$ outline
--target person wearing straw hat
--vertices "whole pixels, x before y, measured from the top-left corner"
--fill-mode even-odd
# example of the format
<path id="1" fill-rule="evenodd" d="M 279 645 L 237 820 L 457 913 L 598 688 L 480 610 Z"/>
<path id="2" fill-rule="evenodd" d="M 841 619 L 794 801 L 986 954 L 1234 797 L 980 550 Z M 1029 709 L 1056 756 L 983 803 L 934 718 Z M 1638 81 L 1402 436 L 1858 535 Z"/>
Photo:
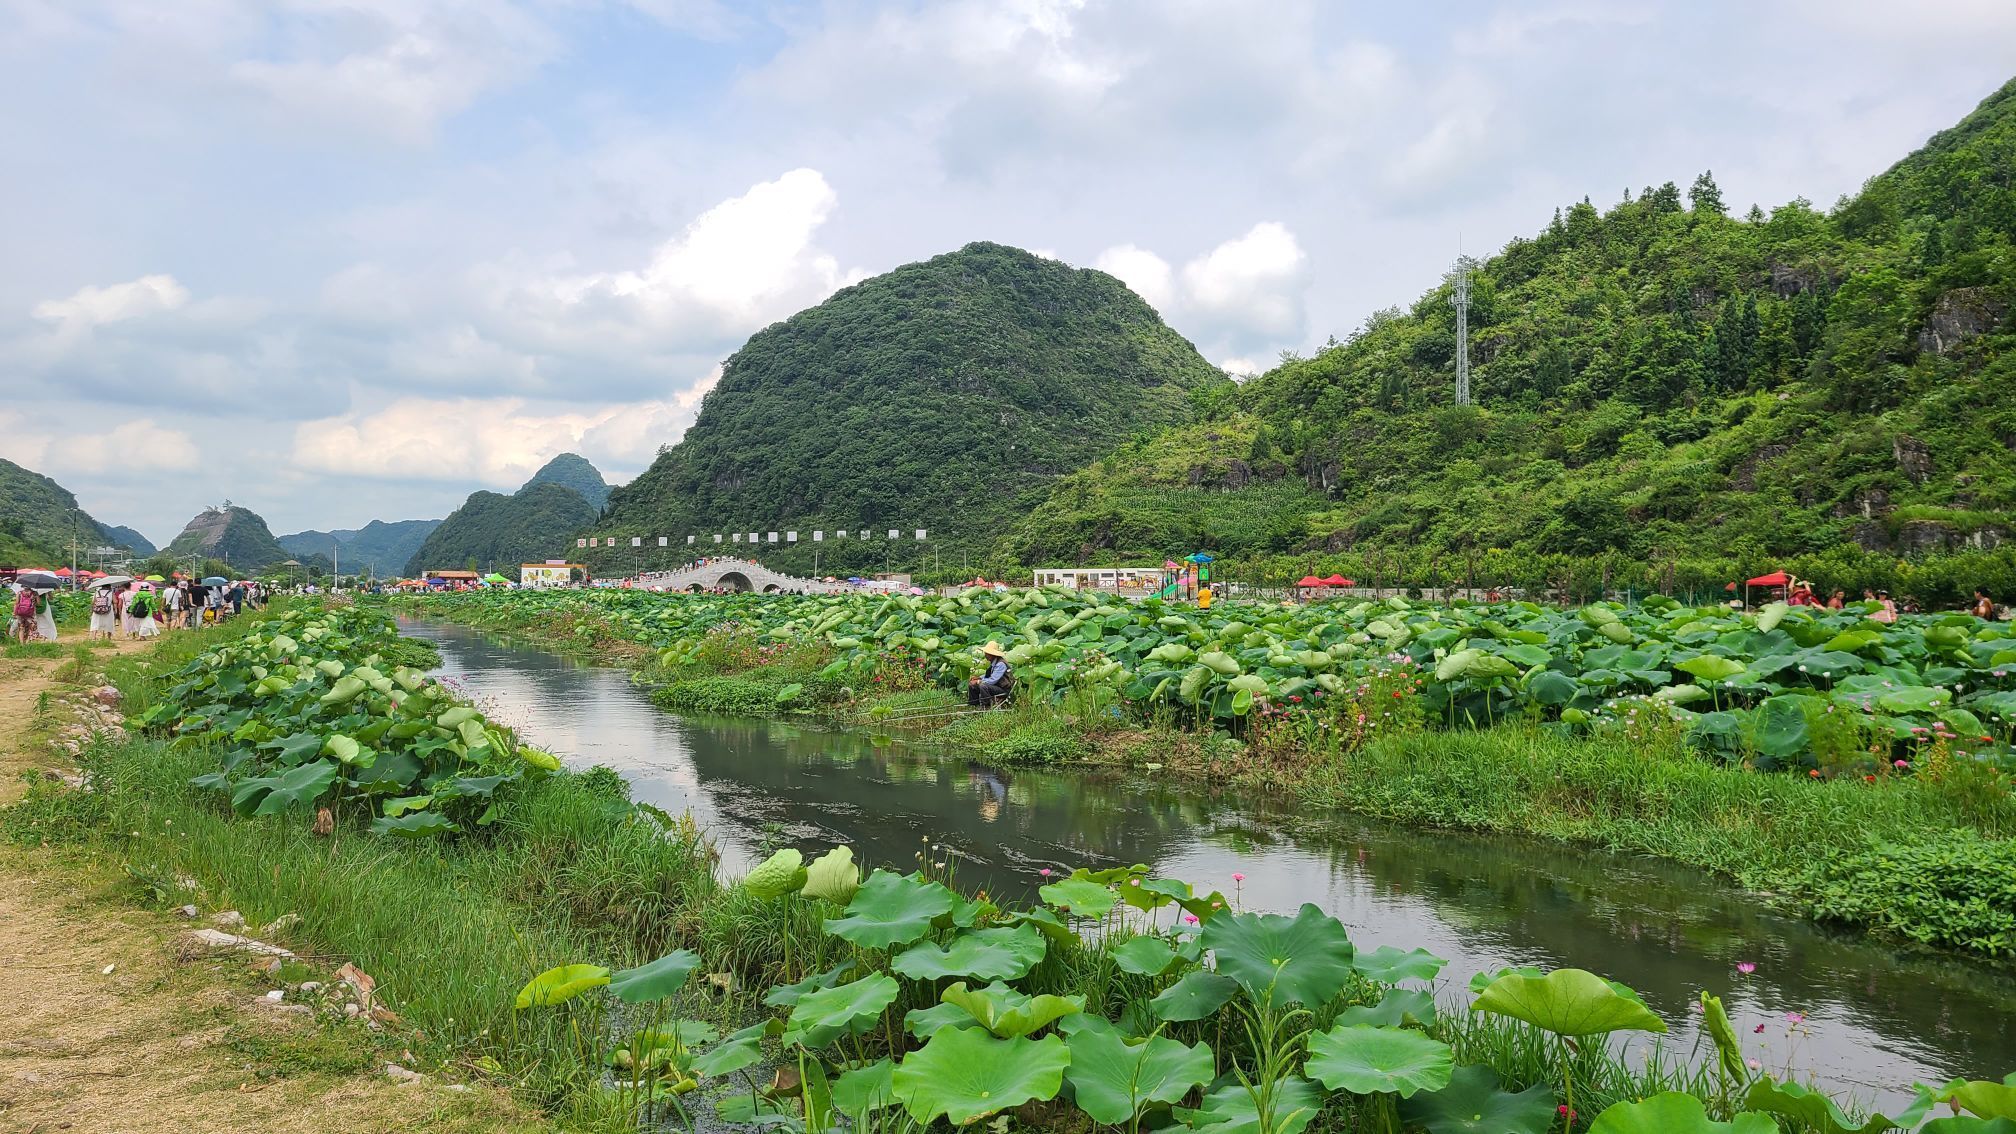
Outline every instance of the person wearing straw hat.
<path id="1" fill-rule="evenodd" d="M 1007 699 L 1013 684 L 1013 675 L 1005 659 L 1005 653 L 999 641 L 989 641 L 980 651 L 988 666 L 982 675 L 970 679 L 967 700 L 970 707 L 990 708 Z"/>

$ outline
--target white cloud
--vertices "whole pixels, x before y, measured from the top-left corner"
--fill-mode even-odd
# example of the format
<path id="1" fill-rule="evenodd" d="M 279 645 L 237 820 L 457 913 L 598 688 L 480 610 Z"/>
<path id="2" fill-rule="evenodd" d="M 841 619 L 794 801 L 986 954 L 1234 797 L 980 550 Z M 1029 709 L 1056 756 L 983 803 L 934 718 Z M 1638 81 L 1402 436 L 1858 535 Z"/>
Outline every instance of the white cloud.
<path id="1" fill-rule="evenodd" d="M 1183 281 L 1190 304 L 1202 312 L 1238 326 L 1279 336 L 1294 336 L 1302 330 L 1302 294 L 1306 257 L 1293 234 L 1279 222 L 1260 222 L 1241 237 L 1224 242 L 1205 255 L 1184 265 Z"/>
<path id="2" fill-rule="evenodd" d="M 719 368 L 671 399 L 580 408 L 533 404 L 522 398 L 398 398 L 377 409 L 304 422 L 295 428 L 291 464 L 305 473 L 399 481 L 425 480 L 476 484 L 505 491 L 513 490 L 548 460 L 564 451 L 576 451 L 620 478 L 647 465 L 661 445 L 673 443 L 690 424 L 702 397 L 719 379 Z"/>
<path id="3" fill-rule="evenodd" d="M 1096 257 L 1093 266 L 1118 278 L 1159 312 L 1168 311 L 1176 298 L 1173 271 L 1169 263 L 1157 254 L 1129 243 L 1107 249 Z"/>
<path id="4" fill-rule="evenodd" d="M 174 310 L 188 303 L 189 293 L 172 275 L 149 275 L 131 281 L 104 286 L 85 286 L 65 299 L 44 301 L 34 306 L 33 315 L 39 319 L 74 326 L 87 326 L 111 323 L 155 313 Z"/>
<path id="5" fill-rule="evenodd" d="M 198 449 L 188 434 L 140 418 L 109 425 L 96 417 L 68 421 L 69 428 L 59 434 L 37 428 L 23 415 L 11 412 L 0 415 L 0 447 L 13 461 L 60 479 L 67 474 L 96 475 L 114 472 L 151 473 L 183 471 L 197 468 L 202 460 Z"/>

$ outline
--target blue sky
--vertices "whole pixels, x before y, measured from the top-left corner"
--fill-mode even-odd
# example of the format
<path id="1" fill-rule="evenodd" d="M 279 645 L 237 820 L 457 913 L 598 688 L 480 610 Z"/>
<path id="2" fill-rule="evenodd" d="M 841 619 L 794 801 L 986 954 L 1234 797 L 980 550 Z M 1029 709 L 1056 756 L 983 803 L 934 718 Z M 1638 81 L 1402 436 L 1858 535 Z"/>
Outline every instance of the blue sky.
<path id="1" fill-rule="evenodd" d="M 1824 206 L 1956 119 L 2016 72 L 2016 7 L 2001 0 L 1780 0 L 1769 5 L 1638 0 L 1423 5 L 1165 0 L 729 3 L 724 0 L 0 0 L 0 369 L 13 391 L 0 406 L 0 455 L 59 478 L 95 515 L 165 541 L 201 506 L 228 498 L 262 512 L 278 532 L 444 514 L 475 488 L 510 489 L 557 451 L 580 450 L 620 481 L 681 434 L 718 365 L 750 333 L 861 277 L 986 238 L 1119 274 L 1216 363 L 1246 369 L 1315 345 L 1430 287 L 1458 247 L 1488 253 L 1585 194 L 1605 206 L 1632 188 L 1711 170 L 1736 208 L 1806 196 Z"/>

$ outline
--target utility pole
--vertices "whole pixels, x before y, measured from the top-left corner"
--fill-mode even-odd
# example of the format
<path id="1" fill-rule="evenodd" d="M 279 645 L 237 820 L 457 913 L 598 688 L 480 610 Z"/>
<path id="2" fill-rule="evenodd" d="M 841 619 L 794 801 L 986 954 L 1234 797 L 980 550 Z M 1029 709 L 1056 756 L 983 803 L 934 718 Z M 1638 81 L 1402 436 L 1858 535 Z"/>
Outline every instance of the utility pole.
<path id="1" fill-rule="evenodd" d="M 1455 405 L 1471 405 L 1467 317 L 1469 298 L 1468 274 L 1470 265 L 1469 258 L 1459 251 L 1459 256 L 1452 274 L 1453 286 L 1451 301 L 1456 313 Z"/>

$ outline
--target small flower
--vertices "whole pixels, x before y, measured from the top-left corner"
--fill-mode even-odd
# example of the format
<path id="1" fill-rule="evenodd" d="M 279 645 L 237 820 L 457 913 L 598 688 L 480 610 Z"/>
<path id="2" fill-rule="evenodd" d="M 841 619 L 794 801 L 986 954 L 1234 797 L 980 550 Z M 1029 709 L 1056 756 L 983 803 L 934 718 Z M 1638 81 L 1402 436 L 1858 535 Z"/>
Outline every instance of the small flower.
<path id="1" fill-rule="evenodd" d="M 1784 1015 L 1788 1023 L 1796 1025 L 1804 1022 L 1806 1018 L 1803 1014 L 1796 1012 L 1789 1012 Z"/>
<path id="2" fill-rule="evenodd" d="M 1235 872 L 1232 876 L 1233 881 L 1236 883 L 1242 883 L 1245 877 L 1244 873 L 1239 873 Z"/>
<path id="3" fill-rule="evenodd" d="M 1039 872 L 1041 877 L 1048 878 L 1052 875 L 1052 870 L 1049 868 L 1042 868 Z"/>
<path id="4" fill-rule="evenodd" d="M 1753 1028 L 1753 1034 L 1761 1034 L 1765 1029 L 1765 1025 L 1760 1023 Z"/>
<path id="5" fill-rule="evenodd" d="M 1819 778 L 1821 775 L 1821 771 L 1817 768 L 1809 771 L 1809 776 L 1812 778 Z"/>
<path id="6" fill-rule="evenodd" d="M 1738 972 L 1745 975 L 1750 975 L 1756 971 L 1756 963 L 1746 961 L 1740 962 L 1735 966 Z"/>
<path id="7" fill-rule="evenodd" d="M 1747 1065 L 1749 1069 L 1754 1071 L 1759 1069 L 1761 1065 L 1755 1058 L 1747 1060 Z"/>
<path id="8" fill-rule="evenodd" d="M 1185 913 L 1184 918 L 1185 922 L 1192 925 L 1197 925 L 1199 922 L 1197 915 Z"/>

